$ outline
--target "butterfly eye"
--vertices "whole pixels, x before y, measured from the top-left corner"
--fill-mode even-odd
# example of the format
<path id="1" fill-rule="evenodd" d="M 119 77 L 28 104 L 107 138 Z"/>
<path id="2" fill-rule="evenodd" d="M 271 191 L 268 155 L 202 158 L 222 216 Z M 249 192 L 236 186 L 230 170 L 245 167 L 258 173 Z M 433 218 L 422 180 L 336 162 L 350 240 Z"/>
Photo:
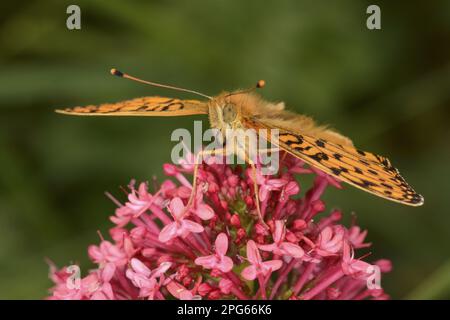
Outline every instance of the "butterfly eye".
<path id="1" fill-rule="evenodd" d="M 229 123 L 235 120 L 237 116 L 237 115 L 234 104 L 229 103 L 225 105 L 222 110 L 223 120 L 224 122 Z"/>

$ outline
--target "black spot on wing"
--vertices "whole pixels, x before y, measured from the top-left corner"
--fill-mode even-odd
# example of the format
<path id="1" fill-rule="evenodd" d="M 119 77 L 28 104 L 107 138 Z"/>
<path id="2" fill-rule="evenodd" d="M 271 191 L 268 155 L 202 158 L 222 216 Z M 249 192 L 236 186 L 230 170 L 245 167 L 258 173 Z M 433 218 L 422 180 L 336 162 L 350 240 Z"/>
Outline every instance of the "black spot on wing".
<path id="1" fill-rule="evenodd" d="M 303 143 L 303 141 L 302 137 L 298 135 L 288 134 L 283 134 L 279 136 L 281 137 L 279 138 L 283 138 L 283 140 L 286 144 L 290 145 L 294 143 L 298 144 L 299 143 Z"/>
<path id="2" fill-rule="evenodd" d="M 360 168 L 356 167 L 354 167 L 354 171 L 359 174 L 363 174 L 363 172 Z"/>
<path id="3" fill-rule="evenodd" d="M 388 189 L 393 190 L 393 187 L 392 186 L 385 183 L 381 183 L 382 186 Z"/>
<path id="4" fill-rule="evenodd" d="M 184 108 L 184 104 L 178 101 L 179 102 L 171 102 L 167 104 L 167 105 L 163 107 L 161 111 L 165 111 L 169 110 L 169 108 L 173 106 L 177 106 L 177 110 L 180 110 Z M 173 101 L 172 99 L 171 101 Z"/>
<path id="5" fill-rule="evenodd" d="M 147 110 L 148 106 L 144 104 L 145 105 L 143 105 L 136 109 L 136 111 L 143 111 Z"/>
<path id="6" fill-rule="evenodd" d="M 321 162 L 322 160 L 326 160 L 325 161 L 329 159 L 329 158 L 326 154 L 322 152 L 318 152 L 318 153 L 311 155 L 309 157 L 318 162 Z"/>
<path id="7" fill-rule="evenodd" d="M 366 156 L 366 153 L 364 151 L 357 149 L 357 151 L 356 149 L 357 153 L 363 156 Z"/>
<path id="8" fill-rule="evenodd" d="M 319 140 L 316 140 L 315 144 L 319 147 L 325 147 L 325 141 L 321 139 L 317 139 Z"/>
<path id="9" fill-rule="evenodd" d="M 423 203 L 423 198 L 422 196 L 418 194 L 414 194 L 412 198 L 411 199 L 411 203 L 416 204 Z"/>
<path id="10" fill-rule="evenodd" d="M 367 180 L 363 179 L 361 179 L 361 183 L 357 183 L 360 185 L 366 188 L 372 187 L 377 185 L 376 184 Z"/>
<path id="11" fill-rule="evenodd" d="M 370 165 L 367 161 L 363 159 L 359 159 L 359 162 L 367 166 L 371 166 Z"/>
<path id="12" fill-rule="evenodd" d="M 342 171 L 340 168 L 336 168 L 335 167 L 331 168 L 332 173 L 336 175 L 340 175 Z"/>

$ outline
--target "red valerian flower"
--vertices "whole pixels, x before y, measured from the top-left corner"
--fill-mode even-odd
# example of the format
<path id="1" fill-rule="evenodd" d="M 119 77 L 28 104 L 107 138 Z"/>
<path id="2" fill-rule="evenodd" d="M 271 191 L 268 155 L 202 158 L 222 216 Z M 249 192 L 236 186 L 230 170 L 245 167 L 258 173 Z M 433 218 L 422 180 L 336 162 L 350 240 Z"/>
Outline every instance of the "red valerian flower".
<path id="1" fill-rule="evenodd" d="M 327 187 L 342 188 L 338 180 L 313 168 L 306 167 L 303 162 L 290 156 L 282 157 L 278 174 L 263 176 L 258 168 L 255 182 L 251 169 L 221 164 L 216 160 L 201 164 L 198 169 L 197 191 L 189 209 L 187 205 L 192 188 L 188 174 L 193 174 L 194 166 L 190 163 L 195 157 L 191 155 L 178 165 L 164 164 L 164 173 L 171 178 L 162 182 L 155 192 L 150 192 L 148 183 L 140 183 L 136 190 L 134 181 L 128 185 L 129 192 L 123 204 L 111 195 L 107 194 L 118 207 L 110 219 L 114 224 L 109 233 L 112 240 L 101 239 L 100 244 L 89 246 L 88 253 L 95 266 L 84 277 L 78 278 L 70 266 L 58 269 L 51 263 L 50 276 L 55 284 L 51 289 L 49 299 L 161 299 L 305 299 L 385 299 L 389 298 L 380 285 L 381 273 L 389 272 L 392 267 L 390 261 L 385 259 L 370 263 L 365 259 L 369 254 L 360 251 L 372 246 L 366 239 L 368 231 L 360 228 L 354 219 L 349 228 L 340 223 L 343 213 L 335 209 L 327 212 L 327 205 L 321 198 Z M 313 185 L 308 189 L 298 182 L 303 175 L 313 175 Z M 256 204 L 258 191 L 260 214 Z M 304 196 L 299 196 L 300 191 L 305 189 Z"/>
<path id="2" fill-rule="evenodd" d="M 153 299 L 155 294 L 158 290 L 160 284 L 158 283 L 157 278 L 164 279 L 164 273 L 170 268 L 171 264 L 170 262 L 162 262 L 159 267 L 152 271 L 143 263 L 139 259 L 133 258 L 130 263 L 130 268 L 126 270 L 126 275 L 132 282 L 135 287 L 140 288 L 139 297 L 147 297 Z"/>
<path id="3" fill-rule="evenodd" d="M 228 239 L 225 233 L 220 233 L 217 237 L 215 243 L 215 254 L 213 255 L 205 256 L 195 259 L 195 264 L 200 265 L 207 269 L 213 269 L 215 268 L 225 273 L 229 272 L 233 267 L 233 261 L 230 257 L 226 256 L 226 254 L 228 247 Z"/>
<path id="4" fill-rule="evenodd" d="M 258 248 L 253 240 L 249 240 L 247 243 L 247 255 L 248 261 L 252 264 L 246 267 L 241 273 L 243 278 L 247 280 L 253 280 L 259 276 L 267 277 L 271 273 L 280 269 L 283 263 L 281 260 L 277 260 L 263 261 L 259 252 Z"/>
<path id="5" fill-rule="evenodd" d="M 185 206 L 180 198 L 175 198 L 171 200 L 169 206 L 169 210 L 173 217 L 175 221 L 167 225 L 163 228 L 159 234 L 158 239 L 162 242 L 166 242 L 170 240 L 179 236 L 184 238 L 190 233 L 199 233 L 204 231 L 203 226 L 191 220 L 185 219 Z"/>
<path id="6" fill-rule="evenodd" d="M 289 256 L 295 258 L 300 258 L 304 255 L 304 251 L 299 245 L 286 241 L 284 241 L 286 236 L 286 232 L 285 223 L 280 220 L 275 220 L 275 229 L 273 235 L 274 243 L 267 245 L 260 245 L 258 246 L 261 250 L 273 252 L 275 255 L 279 255 L 283 256 L 284 255 Z"/>

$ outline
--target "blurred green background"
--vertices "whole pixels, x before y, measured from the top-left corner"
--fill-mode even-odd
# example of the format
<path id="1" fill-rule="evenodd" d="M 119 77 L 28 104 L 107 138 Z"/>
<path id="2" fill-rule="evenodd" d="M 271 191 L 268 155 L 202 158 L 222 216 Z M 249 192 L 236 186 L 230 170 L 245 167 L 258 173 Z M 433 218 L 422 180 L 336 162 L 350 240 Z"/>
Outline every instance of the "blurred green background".
<path id="1" fill-rule="evenodd" d="M 98 242 L 97 229 L 106 234 L 111 224 L 108 220 L 115 206 L 102 194 L 106 190 L 120 195 L 119 185 L 126 185 L 131 178 L 144 180 L 162 176 L 161 165 L 170 160 L 172 130 L 179 127 L 193 128 L 193 119 L 207 119 L 202 117 L 170 118 L 92 118 L 66 117 L 52 112 L 57 107 L 109 102 L 147 95 L 158 95 L 197 98 L 192 96 L 146 86 L 109 76 L 109 68 L 115 67 L 146 79 L 185 87 L 213 95 L 221 91 L 251 86 L 257 79 L 265 79 L 268 85 L 260 92 L 267 100 L 284 100 L 290 109 L 313 116 L 320 122 L 330 124 L 352 138 L 358 147 L 388 156 L 413 186 L 425 196 L 425 206 L 412 208 L 383 200 L 349 187 L 342 191 L 331 189 L 326 194 L 327 207 L 341 207 L 347 216 L 355 212 L 362 227 L 369 229 L 369 241 L 374 242 L 372 259 L 384 257 L 393 260 L 394 270 L 383 278 L 383 285 L 393 298 L 450 298 L 450 30 L 450 1 L 445 1 L 214 1 L 75 1 L 47 0 L 41 1 L 1 2 L 0 9 L 0 298 L 43 298 L 51 284 L 47 277 L 46 256 L 60 265 L 79 262 L 85 272 L 90 266 L 86 251 L 89 244 Z M 366 28 L 366 8 L 370 3 L 381 6 L 382 30 L 371 31 Z M 66 29 L 66 8 L 70 3 L 81 6 L 82 29 L 73 31 Z"/>

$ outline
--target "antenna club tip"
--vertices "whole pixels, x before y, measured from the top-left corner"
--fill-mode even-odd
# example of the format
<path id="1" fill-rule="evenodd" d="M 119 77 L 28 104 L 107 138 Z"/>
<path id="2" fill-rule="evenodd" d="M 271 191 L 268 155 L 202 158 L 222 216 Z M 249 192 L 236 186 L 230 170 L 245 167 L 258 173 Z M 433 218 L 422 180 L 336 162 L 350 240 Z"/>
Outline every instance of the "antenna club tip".
<path id="1" fill-rule="evenodd" d="M 112 68 L 110 71 L 111 74 L 116 76 L 123 77 L 123 73 L 115 68 Z"/>
<path id="2" fill-rule="evenodd" d="M 263 88 L 265 85 L 266 84 L 264 80 L 259 80 L 256 85 L 257 88 Z"/>

